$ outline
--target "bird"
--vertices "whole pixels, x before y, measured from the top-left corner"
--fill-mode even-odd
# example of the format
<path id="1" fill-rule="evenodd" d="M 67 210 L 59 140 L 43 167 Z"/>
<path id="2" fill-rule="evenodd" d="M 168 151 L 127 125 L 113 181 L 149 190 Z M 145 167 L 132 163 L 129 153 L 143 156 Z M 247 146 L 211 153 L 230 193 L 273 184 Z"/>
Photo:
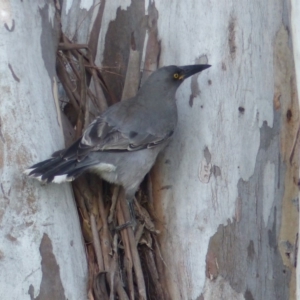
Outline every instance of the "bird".
<path id="1" fill-rule="evenodd" d="M 153 165 L 159 153 L 164 149 L 171 139 L 177 126 L 177 108 L 175 95 L 177 90 L 185 79 L 210 67 L 208 64 L 198 64 L 194 65 L 178 66 L 173 65 L 162 67 L 152 73 L 138 91 L 136 96 L 112 105 L 95 119 L 86 129 L 81 137 L 68 148 L 54 152 L 50 158 L 33 165 L 25 170 L 25 174 L 44 183 L 59 183 L 72 181 L 78 177 L 86 171 L 96 173 L 103 179 L 111 183 L 122 186 L 125 191 L 125 196 L 130 212 L 131 219 L 134 219 L 133 201 L 140 184 Z"/>

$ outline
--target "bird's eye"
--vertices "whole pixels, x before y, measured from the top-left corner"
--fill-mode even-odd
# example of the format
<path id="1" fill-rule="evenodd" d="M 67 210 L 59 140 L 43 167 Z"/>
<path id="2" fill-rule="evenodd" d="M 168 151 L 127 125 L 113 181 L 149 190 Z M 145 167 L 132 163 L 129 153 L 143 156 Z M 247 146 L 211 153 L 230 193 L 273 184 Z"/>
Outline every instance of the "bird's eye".
<path id="1" fill-rule="evenodd" d="M 176 79 L 180 78 L 179 77 L 179 74 L 177 73 L 176 73 L 172 76 Z"/>

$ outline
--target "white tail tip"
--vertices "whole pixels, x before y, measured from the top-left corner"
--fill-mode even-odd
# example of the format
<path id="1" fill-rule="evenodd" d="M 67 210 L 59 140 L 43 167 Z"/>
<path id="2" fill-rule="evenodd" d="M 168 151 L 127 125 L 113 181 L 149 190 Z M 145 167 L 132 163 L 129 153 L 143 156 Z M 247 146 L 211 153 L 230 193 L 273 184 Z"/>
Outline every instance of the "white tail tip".
<path id="1" fill-rule="evenodd" d="M 23 174 L 28 175 L 34 170 L 36 169 L 34 168 L 28 168 L 30 169 L 25 169 L 23 172 Z"/>
<path id="2" fill-rule="evenodd" d="M 68 175 L 66 174 L 62 175 L 59 175 L 55 176 L 53 180 L 52 181 L 52 182 L 60 184 L 61 183 L 65 182 L 69 182 L 73 180 L 73 178 L 72 177 L 68 177 Z"/>

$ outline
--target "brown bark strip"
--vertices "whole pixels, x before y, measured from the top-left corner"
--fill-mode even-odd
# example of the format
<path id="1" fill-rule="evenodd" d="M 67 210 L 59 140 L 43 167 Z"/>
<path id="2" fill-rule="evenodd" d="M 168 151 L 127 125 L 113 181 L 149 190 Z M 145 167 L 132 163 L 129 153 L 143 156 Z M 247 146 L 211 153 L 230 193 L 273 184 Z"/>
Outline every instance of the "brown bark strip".
<path id="1" fill-rule="evenodd" d="M 80 105 L 78 117 L 76 127 L 76 139 L 77 139 L 82 135 L 83 125 L 84 127 L 83 120 L 83 115 L 85 115 L 84 110 L 85 110 L 86 102 L 86 82 L 85 69 L 83 63 L 83 59 L 81 55 L 79 58 L 80 77 L 81 75 L 80 86 Z"/>
<path id="2" fill-rule="evenodd" d="M 132 257 L 133 265 L 136 277 L 137 284 L 138 288 L 139 300 L 143 300 L 147 299 L 146 295 L 146 291 L 144 279 L 139 256 L 137 248 L 133 231 L 131 227 L 127 227 L 125 230 L 127 231 L 128 235 L 129 241 Z M 129 211 L 128 206 L 125 200 L 125 195 L 124 190 L 122 187 L 119 195 L 119 199 L 121 208 L 126 221 L 130 221 L 130 215 Z"/>
<path id="3" fill-rule="evenodd" d="M 117 249 L 115 244 L 114 249 L 114 254 L 113 259 L 111 258 L 112 248 L 112 238 L 108 228 L 107 221 L 107 216 L 108 212 L 105 208 L 102 195 L 102 180 L 97 180 L 97 186 L 99 190 L 98 193 L 98 201 L 99 211 L 100 217 L 102 221 L 102 227 L 100 233 L 100 241 L 104 262 L 104 268 L 107 273 L 106 277 L 111 290 L 110 293 L 110 298 L 113 299 L 116 290 L 120 298 L 126 295 L 125 291 L 120 280 L 119 275 L 116 271 L 118 267 L 117 254 L 116 249 Z M 115 241 L 114 239 L 114 243 L 118 243 Z"/>
<path id="4" fill-rule="evenodd" d="M 128 232 L 125 230 L 121 230 L 121 235 L 123 243 L 125 255 L 124 256 L 124 266 L 125 266 L 128 283 L 128 287 L 130 299 L 134 300 L 134 293 L 133 278 L 132 269 L 133 265 L 132 261 L 131 248 L 129 241 Z M 118 224 L 123 224 L 126 222 L 122 211 L 120 203 L 122 201 L 118 201 L 117 204 L 117 214 Z"/>
<path id="5" fill-rule="evenodd" d="M 93 237 L 93 243 L 96 254 L 97 260 L 98 265 L 100 272 L 105 271 L 104 263 L 103 260 L 103 256 L 101 248 L 100 241 L 97 228 L 95 216 L 92 214 L 91 213 L 90 218 L 91 225 Z"/>
<path id="6" fill-rule="evenodd" d="M 98 41 L 99 35 L 101 28 L 102 19 L 105 6 L 105 0 L 101 0 L 100 3 L 95 4 L 93 8 L 94 10 L 98 4 L 99 6 L 100 4 L 97 15 L 93 24 L 93 26 L 90 32 L 89 40 L 88 42 L 88 46 L 90 50 L 92 57 L 95 59 L 97 51 Z"/>
<path id="7" fill-rule="evenodd" d="M 148 248 L 145 248 L 145 255 L 147 266 L 149 270 L 150 275 L 153 282 L 154 290 L 155 288 L 157 300 L 163 300 L 165 299 L 162 286 L 160 280 L 156 266 L 155 260 L 153 255 L 153 251 Z"/>
<path id="8" fill-rule="evenodd" d="M 91 244 L 86 246 L 86 251 L 88 266 L 88 295 L 90 295 L 90 293 L 92 297 L 92 291 L 94 283 L 94 277 L 97 272 L 98 267 L 95 263 L 94 250 Z"/>
<path id="9" fill-rule="evenodd" d="M 93 56 L 90 50 L 87 51 L 87 55 L 86 57 L 89 63 L 88 68 L 85 69 L 92 75 L 92 76 L 96 93 L 96 99 L 98 100 L 97 103 L 101 114 L 104 110 L 106 110 L 108 106 L 107 101 L 104 95 L 102 87 L 106 88 L 103 78 L 101 74 L 95 64 Z"/>
<path id="10" fill-rule="evenodd" d="M 113 191 L 112 202 L 109 215 L 108 220 L 109 225 L 111 223 L 112 223 L 114 216 L 115 209 L 119 193 L 120 189 L 120 187 L 118 186 L 114 186 Z"/>
<path id="11" fill-rule="evenodd" d="M 158 68 L 159 60 L 161 49 L 161 44 L 159 40 L 158 39 L 158 30 L 157 26 L 158 16 L 158 12 L 155 6 L 155 2 L 149 2 L 148 13 L 147 25 L 148 33 L 148 42 L 147 40 L 145 59 L 144 66 L 144 70 L 141 82 L 144 83 L 145 81 L 151 74 L 154 71 Z"/>
<path id="12" fill-rule="evenodd" d="M 93 287 L 96 300 L 109 300 L 108 293 L 106 288 L 106 284 L 105 280 L 106 274 L 104 273 L 100 273 L 95 277 L 94 282 L 94 287 Z"/>
<path id="13" fill-rule="evenodd" d="M 166 287 L 167 285 L 164 279 L 165 277 L 165 267 L 167 270 L 167 266 L 164 260 L 163 259 L 159 245 L 158 241 L 156 237 L 157 236 L 152 235 L 154 242 L 154 246 L 153 244 L 155 255 L 155 262 L 157 273 L 163 286 L 165 286 Z M 165 297 L 164 299 L 170 299 L 169 295 L 168 297 L 167 289 L 165 288 L 163 290 Z"/>
<path id="14" fill-rule="evenodd" d="M 132 32 L 132 35 L 131 40 L 132 38 L 131 44 L 127 69 L 124 86 L 121 100 L 128 99 L 135 96 L 138 90 L 140 79 L 140 55 L 139 51 L 136 50 L 135 43 L 134 35 Z"/>
<path id="15" fill-rule="evenodd" d="M 112 239 L 108 229 L 107 222 L 107 214 L 105 209 L 104 206 L 102 194 L 102 182 L 103 181 L 99 180 L 98 189 L 99 187 L 98 198 L 98 202 L 100 217 L 102 221 L 102 227 L 100 233 L 101 246 L 103 255 L 104 262 L 104 266 L 106 271 L 109 271 L 110 267 L 111 258 L 110 255 L 112 248 L 111 250 L 111 245 Z"/>

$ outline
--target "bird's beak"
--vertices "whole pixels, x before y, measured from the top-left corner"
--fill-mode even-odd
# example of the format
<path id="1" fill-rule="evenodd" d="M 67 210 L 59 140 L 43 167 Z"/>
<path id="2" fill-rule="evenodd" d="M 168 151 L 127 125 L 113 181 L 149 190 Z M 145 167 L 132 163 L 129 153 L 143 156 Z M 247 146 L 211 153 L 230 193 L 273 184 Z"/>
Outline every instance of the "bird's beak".
<path id="1" fill-rule="evenodd" d="M 208 68 L 212 66 L 211 65 L 205 64 L 199 64 L 197 65 L 193 65 L 183 66 L 179 67 L 182 71 L 180 75 L 181 78 L 178 79 L 185 79 L 191 76 Z"/>

